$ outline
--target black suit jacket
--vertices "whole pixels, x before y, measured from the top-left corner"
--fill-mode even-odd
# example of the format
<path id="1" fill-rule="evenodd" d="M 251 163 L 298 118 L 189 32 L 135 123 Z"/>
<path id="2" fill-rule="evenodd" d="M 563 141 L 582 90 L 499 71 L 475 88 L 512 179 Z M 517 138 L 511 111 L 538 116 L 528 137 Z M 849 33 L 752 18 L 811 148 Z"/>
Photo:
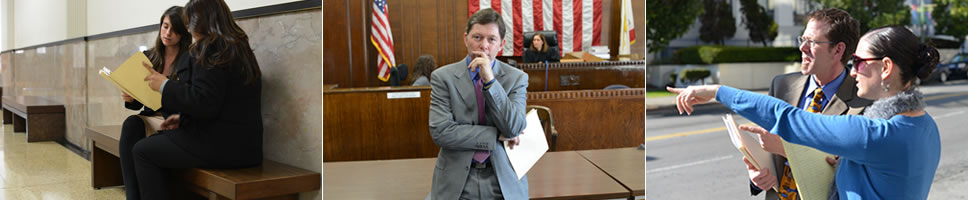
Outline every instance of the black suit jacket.
<path id="1" fill-rule="evenodd" d="M 169 79 L 173 77 L 177 77 L 177 79 L 183 79 L 181 78 L 190 79 L 191 75 L 189 68 L 191 67 L 189 61 L 190 57 L 187 52 L 182 53 L 175 62 L 174 66 L 171 66 L 174 68 L 172 74 L 168 76 Z M 175 113 L 163 107 L 160 110 L 156 111 L 150 108 L 144 106 L 141 102 L 135 100 L 131 102 L 125 102 L 125 108 L 132 110 L 142 110 L 139 114 L 145 116 L 153 116 L 156 112 L 160 112 L 165 119 L 170 115 Z M 144 51 L 144 53 L 149 56 L 148 51 Z M 175 74 L 178 76 L 171 76 Z"/>
<path id="2" fill-rule="evenodd" d="M 178 80 L 168 80 L 162 92 L 162 108 L 181 114 L 179 127 L 164 134 L 183 149 L 201 159 L 213 164 L 218 163 L 219 167 L 241 167 L 257 165 L 262 162 L 262 154 L 263 130 L 261 108 L 261 78 L 248 85 L 244 84 L 245 78 L 239 69 L 237 61 L 223 66 L 210 67 L 199 64 L 194 57 L 189 57 L 189 78 L 182 77 Z"/>
<path id="3" fill-rule="evenodd" d="M 857 94 L 856 80 L 848 75 L 845 75 L 845 77 L 835 94 L 822 109 L 821 114 L 828 115 L 845 115 L 850 114 L 855 115 L 862 114 L 865 108 L 871 105 L 872 101 L 858 97 Z M 777 75 L 773 80 L 768 95 L 778 98 L 786 102 L 799 108 L 801 107 L 800 102 L 810 81 L 814 81 L 810 77 L 799 72 Z M 787 158 L 777 155 L 773 155 L 774 159 L 774 165 L 777 170 L 783 169 Z M 751 195 L 757 195 L 763 191 L 754 185 L 750 182 Z M 767 190 L 766 199 L 778 199 L 777 193 L 772 190 Z M 777 172 L 773 172 L 779 182 L 781 174 Z M 846 71 L 842 73 L 850 73 Z"/>
<path id="4" fill-rule="evenodd" d="M 532 51 L 528 48 L 526 48 L 523 57 L 523 63 L 532 63 L 548 61 L 551 62 L 560 62 L 560 56 L 559 51 L 557 47 L 548 47 L 548 50 L 545 52 L 536 51 Z"/>

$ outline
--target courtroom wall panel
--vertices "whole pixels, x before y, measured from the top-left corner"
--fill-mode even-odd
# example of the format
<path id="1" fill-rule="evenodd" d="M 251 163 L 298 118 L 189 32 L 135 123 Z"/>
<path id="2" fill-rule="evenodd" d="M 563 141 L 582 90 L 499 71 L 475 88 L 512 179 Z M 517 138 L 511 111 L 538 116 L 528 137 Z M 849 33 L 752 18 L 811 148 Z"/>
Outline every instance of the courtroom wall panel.
<path id="1" fill-rule="evenodd" d="M 325 110 L 323 118 L 324 162 L 340 161 L 418 158 L 427 158 L 436 157 L 439 147 L 432 141 L 429 130 L 430 87 L 397 87 L 324 89 L 323 96 Z"/>

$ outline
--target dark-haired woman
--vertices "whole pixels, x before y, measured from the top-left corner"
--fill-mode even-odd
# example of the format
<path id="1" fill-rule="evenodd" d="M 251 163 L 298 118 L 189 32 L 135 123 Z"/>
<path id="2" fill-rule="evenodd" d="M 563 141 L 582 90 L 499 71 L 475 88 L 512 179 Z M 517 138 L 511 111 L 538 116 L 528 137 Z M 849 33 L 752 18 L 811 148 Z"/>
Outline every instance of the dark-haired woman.
<path id="1" fill-rule="evenodd" d="M 559 50 L 555 47 L 549 47 L 546 38 L 543 34 L 537 33 L 532 38 L 532 42 L 530 47 L 525 52 L 523 56 L 524 63 L 528 63 L 543 62 L 547 61 L 550 62 L 560 62 L 560 57 Z"/>
<path id="2" fill-rule="evenodd" d="M 865 112 L 864 116 L 828 116 L 811 113 L 794 107 L 778 99 L 725 86 L 693 86 L 684 89 L 668 88 L 677 94 L 677 105 L 681 111 L 691 113 L 694 104 L 707 102 L 713 98 L 769 131 L 753 131 L 760 134 L 775 133 L 787 141 L 841 156 L 835 177 L 836 195 L 840 199 L 926 199 L 928 195 L 940 158 L 940 139 L 937 124 L 924 110 L 925 105 L 921 93 L 917 90 L 918 78 L 924 79 L 930 75 L 939 59 L 938 51 L 932 47 L 922 44 L 914 34 L 902 26 L 894 26 L 875 29 L 865 34 L 860 40 L 853 58 L 847 64 L 858 83 L 858 96 L 876 101 Z"/>
<path id="3" fill-rule="evenodd" d="M 191 42 L 191 36 L 182 20 L 183 10 L 182 6 L 172 6 L 165 11 L 160 20 L 159 30 L 154 47 L 144 52 L 154 66 L 154 70 L 171 79 L 190 78 L 188 71 L 188 56 L 187 51 Z M 139 114 L 130 116 L 123 122 L 119 149 L 121 156 L 122 175 L 126 191 L 127 199 L 139 199 L 138 194 L 139 187 L 135 173 L 134 162 L 131 151 L 135 144 L 150 135 L 157 132 L 161 123 L 175 112 L 166 108 L 162 108 L 157 111 L 151 109 L 126 94 L 122 93 L 126 108 L 133 110 L 142 110 Z"/>
<path id="4" fill-rule="evenodd" d="M 436 65 L 433 56 L 424 54 L 417 58 L 417 62 L 414 69 L 410 76 L 410 80 L 411 86 L 430 86 L 430 81 L 431 73 L 436 69 Z"/>
<path id="5" fill-rule="evenodd" d="M 162 107 L 180 113 L 167 118 L 161 125 L 165 132 L 138 142 L 133 149 L 137 179 L 140 185 L 140 196 L 145 199 L 170 199 L 165 178 L 168 169 L 193 168 L 226 169 L 252 167 L 262 163 L 262 138 L 263 130 L 261 108 L 261 73 L 245 32 L 236 24 L 228 6 L 221 0 L 191 0 L 185 7 L 189 31 L 194 41 L 189 49 L 191 78 L 169 79 L 156 72 L 146 78 L 151 88 L 162 93 Z"/>

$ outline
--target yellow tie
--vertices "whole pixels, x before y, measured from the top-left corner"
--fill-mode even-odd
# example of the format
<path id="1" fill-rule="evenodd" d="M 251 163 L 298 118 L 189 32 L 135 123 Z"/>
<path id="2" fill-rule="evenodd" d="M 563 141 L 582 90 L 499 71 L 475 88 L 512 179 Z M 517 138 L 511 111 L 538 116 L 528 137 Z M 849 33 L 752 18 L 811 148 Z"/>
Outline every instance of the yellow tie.
<path id="1" fill-rule="evenodd" d="M 793 177 L 789 164 L 785 164 L 783 172 L 781 177 L 779 191 L 778 192 L 781 200 L 794 200 L 798 199 L 798 193 L 797 186 Z M 818 87 L 814 92 L 814 95 L 809 107 L 807 109 L 808 112 L 817 113 L 821 112 L 822 105 L 821 101 L 824 95 L 822 89 Z"/>

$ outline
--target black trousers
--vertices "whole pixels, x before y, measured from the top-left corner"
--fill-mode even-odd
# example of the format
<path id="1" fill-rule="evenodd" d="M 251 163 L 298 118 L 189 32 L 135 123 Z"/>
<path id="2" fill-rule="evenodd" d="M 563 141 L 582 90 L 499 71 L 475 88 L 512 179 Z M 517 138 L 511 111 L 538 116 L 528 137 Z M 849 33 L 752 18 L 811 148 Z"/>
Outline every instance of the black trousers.
<path id="1" fill-rule="evenodd" d="M 127 199 L 171 199 L 170 183 L 174 177 L 169 175 L 172 169 L 185 168 L 195 168 L 207 166 L 203 160 L 195 157 L 183 150 L 175 144 L 164 134 L 157 134 L 146 138 L 144 121 L 140 117 L 133 115 L 124 120 L 119 146 L 123 180 L 125 187 Z"/>

